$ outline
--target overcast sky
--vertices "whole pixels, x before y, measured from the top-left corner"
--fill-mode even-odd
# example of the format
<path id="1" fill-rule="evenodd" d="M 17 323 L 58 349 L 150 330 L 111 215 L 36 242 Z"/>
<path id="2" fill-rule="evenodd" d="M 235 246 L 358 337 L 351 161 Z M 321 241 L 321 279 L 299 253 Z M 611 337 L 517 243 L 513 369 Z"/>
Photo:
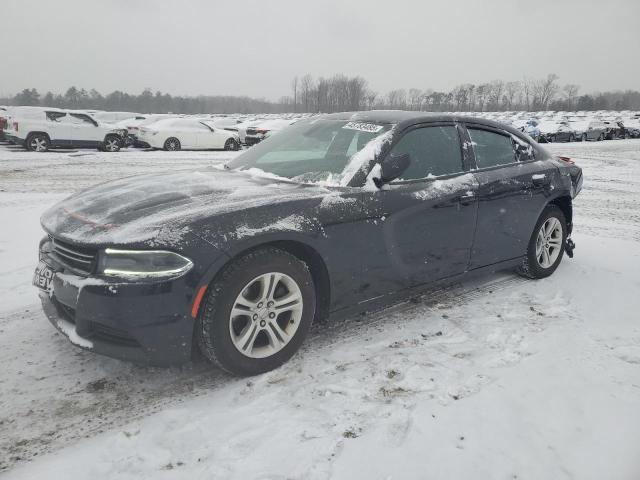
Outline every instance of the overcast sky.
<path id="1" fill-rule="evenodd" d="M 0 43 L 2 50 L 0 73 L 0 94 L 12 94 L 26 87 L 62 92 L 72 85 L 107 92 L 117 89 L 137 94 L 146 87 L 174 94 L 233 94 L 275 99 L 290 93 L 290 80 L 295 75 L 329 76 L 335 73 L 365 76 L 372 90 L 383 93 L 395 88 L 449 89 L 460 83 L 480 83 L 497 79 L 512 80 L 558 73 L 561 83 L 578 83 L 582 92 L 611 89 L 640 89 L 640 0 L 257 0 L 0 0 Z"/>

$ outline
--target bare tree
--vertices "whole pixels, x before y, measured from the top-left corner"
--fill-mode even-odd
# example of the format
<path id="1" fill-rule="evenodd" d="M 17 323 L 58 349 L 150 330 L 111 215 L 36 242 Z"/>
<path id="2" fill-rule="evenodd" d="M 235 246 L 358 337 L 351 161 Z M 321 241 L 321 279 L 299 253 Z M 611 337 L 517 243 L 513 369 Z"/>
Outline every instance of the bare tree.
<path id="1" fill-rule="evenodd" d="M 408 93 L 409 109 L 415 111 L 420 110 L 422 101 L 423 94 L 422 90 L 414 88 L 410 88 Z"/>
<path id="2" fill-rule="evenodd" d="M 505 84 L 505 92 L 504 96 L 506 100 L 506 105 L 508 109 L 513 109 L 515 99 L 522 89 L 521 82 L 517 81 L 510 81 Z"/>
<path id="3" fill-rule="evenodd" d="M 502 98 L 505 86 L 503 80 L 495 80 L 490 83 L 489 101 L 489 105 L 490 109 L 495 110 L 500 110 L 500 102 Z"/>
<path id="4" fill-rule="evenodd" d="M 565 97 L 570 109 L 575 108 L 575 105 L 578 94 L 580 87 L 575 84 L 566 84 L 563 88 L 563 93 Z"/>
<path id="5" fill-rule="evenodd" d="M 387 96 L 388 100 L 388 107 L 395 109 L 402 109 L 406 108 L 406 91 L 403 89 L 397 89 L 389 92 Z"/>
<path id="6" fill-rule="evenodd" d="M 535 101 L 534 107 L 542 110 L 546 110 L 549 104 L 557 94 L 559 89 L 557 82 L 559 78 L 556 74 L 548 74 L 546 78 L 538 80 L 533 83 L 533 91 L 535 95 Z"/>
<path id="7" fill-rule="evenodd" d="M 296 112 L 297 110 L 297 104 L 298 96 L 297 98 L 298 90 L 298 85 L 299 81 L 298 76 L 295 76 L 291 82 L 291 86 L 293 94 L 293 111 Z"/>
<path id="8" fill-rule="evenodd" d="M 301 85 L 302 104 L 304 105 L 304 112 L 312 112 L 311 104 L 313 100 L 312 92 L 315 87 L 315 83 L 313 77 L 309 74 L 305 74 L 300 81 Z"/>

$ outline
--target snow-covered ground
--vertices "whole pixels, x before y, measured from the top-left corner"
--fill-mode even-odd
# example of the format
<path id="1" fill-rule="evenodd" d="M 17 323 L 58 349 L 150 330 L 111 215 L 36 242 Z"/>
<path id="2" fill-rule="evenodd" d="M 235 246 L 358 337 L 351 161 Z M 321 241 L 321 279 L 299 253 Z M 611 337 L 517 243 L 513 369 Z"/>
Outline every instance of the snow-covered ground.
<path id="1" fill-rule="evenodd" d="M 127 478 L 270 478 L 367 478 L 640 479 L 640 140 L 551 145 L 552 151 L 572 155 L 584 169 L 585 186 L 575 205 L 576 258 L 564 260 L 552 278 L 531 282 L 507 272 L 428 294 L 380 312 L 315 327 L 300 354 L 280 369 L 248 380 L 232 378 L 202 362 L 171 370 L 139 367 L 80 351 L 54 330 L 42 315 L 30 281 L 40 234 L 38 215 L 61 196 L 94 183 L 130 174 L 205 165 L 226 160 L 233 152 L 178 153 L 126 151 L 116 154 L 87 152 L 33 154 L 0 146 L 0 431 L 0 469 L 6 478 Z"/>

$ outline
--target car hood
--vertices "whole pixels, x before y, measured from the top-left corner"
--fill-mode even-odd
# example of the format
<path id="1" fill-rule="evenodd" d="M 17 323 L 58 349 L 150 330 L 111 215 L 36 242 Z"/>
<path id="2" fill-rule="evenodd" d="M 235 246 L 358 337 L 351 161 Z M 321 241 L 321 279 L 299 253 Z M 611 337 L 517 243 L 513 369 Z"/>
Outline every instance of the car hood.
<path id="1" fill-rule="evenodd" d="M 229 171 L 211 167 L 203 170 L 177 172 L 129 177 L 101 184 L 75 194 L 53 206 L 42 215 L 41 224 L 48 233 L 63 240 L 84 244 L 115 245 L 142 243 L 152 246 L 177 244 L 189 233 L 191 225 L 207 218 L 253 208 L 301 199 L 326 196 L 331 190 L 320 186 L 299 184 L 266 174 L 253 171 Z"/>

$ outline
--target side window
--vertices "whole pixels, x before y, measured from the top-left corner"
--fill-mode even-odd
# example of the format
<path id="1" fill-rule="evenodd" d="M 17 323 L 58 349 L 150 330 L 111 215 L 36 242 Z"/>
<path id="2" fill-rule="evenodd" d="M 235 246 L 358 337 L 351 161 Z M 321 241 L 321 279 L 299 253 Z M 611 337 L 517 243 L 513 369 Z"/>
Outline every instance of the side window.
<path id="1" fill-rule="evenodd" d="M 513 135 L 512 134 L 512 139 L 515 150 L 516 161 L 527 161 L 535 159 L 535 154 L 532 145 L 525 141 Z"/>
<path id="2" fill-rule="evenodd" d="M 516 158 L 514 145 L 511 136 L 490 131 L 478 129 L 469 128 L 468 131 L 472 141 L 476 159 L 477 167 L 482 168 L 513 163 L 516 162 Z"/>
<path id="3" fill-rule="evenodd" d="M 91 125 L 92 126 L 94 125 L 92 121 L 86 115 L 80 114 L 76 114 L 72 113 L 70 115 L 72 123 L 85 126 Z"/>
<path id="4" fill-rule="evenodd" d="M 47 120 L 52 121 L 58 122 L 61 119 L 66 116 L 66 113 L 62 112 L 53 112 L 49 111 L 51 112 L 46 112 L 46 116 Z"/>
<path id="5" fill-rule="evenodd" d="M 431 176 L 439 176 L 457 173 L 464 171 L 458 131 L 455 126 L 435 126 L 414 129 L 405 134 L 392 149 L 389 155 L 398 156 L 409 153 L 411 162 L 408 168 L 399 180 L 409 180 L 425 178 Z"/>

